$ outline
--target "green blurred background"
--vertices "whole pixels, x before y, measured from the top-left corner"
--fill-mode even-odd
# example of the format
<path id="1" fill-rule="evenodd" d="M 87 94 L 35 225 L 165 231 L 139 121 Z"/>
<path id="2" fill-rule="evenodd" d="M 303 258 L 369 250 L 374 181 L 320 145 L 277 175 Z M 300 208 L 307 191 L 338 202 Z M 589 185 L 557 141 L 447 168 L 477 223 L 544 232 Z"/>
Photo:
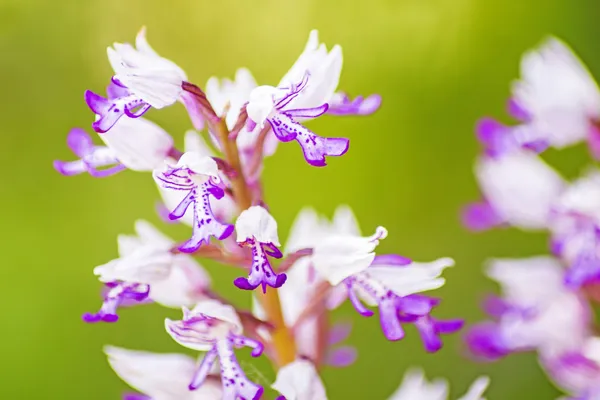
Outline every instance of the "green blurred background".
<path id="1" fill-rule="evenodd" d="M 149 174 L 129 172 L 104 180 L 83 176 L 64 178 L 52 169 L 52 159 L 71 159 L 64 140 L 70 127 L 90 127 L 93 117 L 83 101 L 84 89 L 102 91 L 111 75 L 104 48 L 114 41 L 132 41 L 140 26 L 147 25 L 149 41 L 158 52 L 182 65 L 192 82 L 203 85 L 210 76 L 232 76 L 237 67 L 248 66 L 260 83 L 276 83 L 302 50 L 310 29 L 317 28 L 327 45 L 342 44 L 345 61 L 340 87 L 353 94 L 381 93 L 384 101 L 380 112 L 369 118 L 321 118 L 310 126 L 325 136 L 350 136 L 350 152 L 323 169 L 308 167 L 296 145 L 280 145 L 277 155 L 267 161 L 264 179 L 267 200 L 280 225 L 280 237 L 285 238 L 297 211 L 308 204 L 329 215 L 340 202 L 352 205 L 365 232 L 382 223 L 391 233 L 379 249 L 425 260 L 447 255 L 455 258 L 458 265 L 447 273 L 448 284 L 437 293 L 445 299 L 437 315 L 447 317 L 461 316 L 472 322 L 483 317 L 477 303 L 496 287 L 482 276 L 481 268 L 486 257 L 535 255 L 546 251 L 546 237 L 507 230 L 473 236 L 460 227 L 457 216 L 461 205 L 478 197 L 471 166 L 478 149 L 472 130 L 477 118 L 488 113 L 501 117 L 510 82 L 517 74 L 520 54 L 551 33 L 569 41 L 596 76 L 600 76 L 600 5 L 597 0 L 481 0 L 249 1 L 69 0 L 58 2 L 27 0 L 0 0 L 1 138 L 3 181 L 1 188 L 2 308 L 0 391 L 1 399 L 117 399 L 126 387 L 111 371 L 101 350 L 104 344 L 157 351 L 184 351 L 165 334 L 162 321 L 165 316 L 177 317 L 179 312 L 152 305 L 124 310 L 119 324 L 84 325 L 80 314 L 98 309 L 100 288 L 91 268 L 116 256 L 116 234 L 132 232 L 134 219 L 143 218 L 159 223 L 153 208 L 159 196 Z M 423 366 L 429 377 L 447 377 L 454 397 L 483 372 L 493 377 L 488 399 L 550 399 L 558 393 L 546 380 L 532 355 L 519 355 L 492 365 L 477 365 L 465 358 L 459 335 L 447 339 L 445 348 L 434 356 L 425 353 L 413 328 L 401 343 L 386 343 L 376 318 L 362 320 L 347 304 L 333 317 L 357 322 L 349 342 L 359 347 L 359 363 L 348 369 L 323 371 L 330 399 L 384 399 L 396 389 L 408 365 Z M 189 123 L 182 106 L 146 114 L 180 140 Z M 238 272 L 209 265 L 219 288 L 239 304 L 248 304 L 247 294 L 234 290 L 231 281 Z M 583 148 L 548 154 L 570 176 L 579 171 L 587 157 Z M 270 380 L 274 374 L 262 360 L 247 369 L 250 376 Z M 186 236 L 186 228 L 169 226 L 164 229 L 180 240 Z"/>

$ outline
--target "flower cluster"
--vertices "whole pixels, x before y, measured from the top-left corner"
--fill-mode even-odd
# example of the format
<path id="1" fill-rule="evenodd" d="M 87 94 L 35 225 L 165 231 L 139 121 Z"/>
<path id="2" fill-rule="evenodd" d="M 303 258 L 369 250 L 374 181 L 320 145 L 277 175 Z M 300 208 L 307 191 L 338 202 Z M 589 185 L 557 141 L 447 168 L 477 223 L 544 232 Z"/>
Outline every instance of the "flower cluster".
<path id="1" fill-rule="evenodd" d="M 120 307 L 152 302 L 184 310 L 180 321 L 165 320 L 165 330 L 178 344 L 203 353 L 199 361 L 179 354 L 156 354 L 106 347 L 109 362 L 118 375 L 143 394 L 128 394 L 127 399 L 260 399 L 266 389 L 246 376 L 236 358 L 236 350 L 249 347 L 254 358 L 265 354 L 280 371 L 272 388 L 289 400 L 325 400 L 325 390 L 315 370 L 323 365 L 348 366 L 357 357 L 355 348 L 341 344 L 351 332 L 347 324 L 329 324 L 330 313 L 348 299 L 360 315 L 371 317 L 374 313 L 368 306 L 377 307 L 383 335 L 392 342 L 404 338 L 404 326 L 413 324 L 421 335 L 426 350 L 433 353 L 442 347 L 442 336 L 460 330 L 463 320 L 439 320 L 431 315 L 441 300 L 421 294 L 444 285 L 443 270 L 455 263 L 448 257 L 420 264 L 397 254 L 379 255 L 374 252 L 388 231 L 377 226 L 371 235 L 362 236 L 351 208 L 341 205 L 330 222 L 308 207 L 300 212 L 284 247 L 280 243 L 277 223 L 262 195 L 261 175 L 265 157 L 274 155 L 278 142 L 297 141 L 308 164 L 322 168 L 328 157 L 341 156 L 349 149 L 349 139 L 318 136 L 303 124 L 322 115 L 368 115 L 380 108 L 379 95 L 352 98 L 337 89 L 342 65 L 342 51 L 338 45 L 328 50 L 313 30 L 301 55 L 276 86 L 258 86 L 248 70 L 239 68 L 234 81 L 209 78 L 204 90 L 188 81 L 185 71 L 150 48 L 143 28 L 133 45 L 116 43 L 107 52 L 114 73 L 104 96 L 88 90 L 84 97 L 95 117 L 92 128 L 105 144 L 99 147 L 83 129 L 72 129 L 66 141 L 78 160 L 54 162 L 56 170 L 66 176 L 87 173 L 95 177 L 105 177 L 127 170 L 150 172 L 163 200 L 158 212 L 165 222 L 179 221 L 192 227 L 187 239 L 175 242 L 146 221 L 135 222 L 136 235 L 118 236 L 119 257 L 93 270 L 105 287 L 100 311 L 83 315 L 85 323 L 117 322 Z M 241 290 L 252 291 L 253 311 L 239 309 L 217 294 L 209 276 L 198 261 L 203 258 L 241 269 L 242 275 L 232 283 Z M 151 108 L 160 109 L 179 102 L 187 109 L 193 129 L 186 133 L 184 150 L 176 149 L 171 135 L 144 117 Z M 392 399 L 439 398 L 448 392 L 445 383 L 428 384 L 412 373 Z M 479 379 L 464 399 L 479 399 L 488 381 Z"/>
<path id="2" fill-rule="evenodd" d="M 476 357 L 485 360 L 496 360 L 514 352 L 535 351 L 544 369 L 557 385 L 575 399 L 597 399 L 600 395 L 600 339 L 594 333 L 591 303 L 596 300 L 600 281 L 600 170 L 588 169 L 579 179 L 569 182 L 543 160 L 540 154 L 550 147 L 558 149 L 586 141 L 593 158 L 600 158 L 600 90 L 589 72 L 568 47 L 558 39 L 550 38 L 537 49 L 524 55 L 521 64 L 521 78 L 513 84 L 507 112 L 519 122 L 516 126 L 505 126 L 489 118 L 482 119 L 477 127 L 477 136 L 484 149 L 476 163 L 475 172 L 483 195 L 481 201 L 467 206 L 463 213 L 463 223 L 474 231 L 503 226 L 510 226 L 529 231 L 545 231 L 549 236 L 549 254 L 522 259 L 498 259 L 490 261 L 486 274 L 499 283 L 503 293 L 502 297 L 492 297 L 485 302 L 484 308 L 492 320 L 472 326 L 466 336 L 467 344 Z"/>

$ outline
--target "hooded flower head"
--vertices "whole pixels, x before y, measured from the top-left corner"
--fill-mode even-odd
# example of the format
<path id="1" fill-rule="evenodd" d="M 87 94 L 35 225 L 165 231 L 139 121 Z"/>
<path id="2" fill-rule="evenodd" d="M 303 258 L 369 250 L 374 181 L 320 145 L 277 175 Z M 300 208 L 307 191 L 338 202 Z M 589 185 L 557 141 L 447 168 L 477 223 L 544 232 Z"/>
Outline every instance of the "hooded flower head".
<path id="1" fill-rule="evenodd" d="M 524 229 L 539 229 L 547 227 L 552 204 L 558 197 L 566 185 L 561 176 L 534 154 L 518 151 L 497 158 L 487 157 L 482 157 L 478 160 L 475 171 L 484 198 L 482 202 L 470 205 L 464 210 L 463 221 L 466 226 L 476 230 L 481 230 L 504 224 L 508 224 Z"/>
<path id="2" fill-rule="evenodd" d="M 145 30 L 143 27 L 136 37 L 136 45 L 116 43 L 107 49 L 109 61 L 115 73 L 107 90 L 107 99 L 91 91 L 86 91 L 85 99 L 89 107 L 98 116 L 93 125 L 94 130 L 101 133 L 110 130 L 117 121 L 124 115 L 130 118 L 138 118 L 152 107 L 159 109 L 171 105 L 181 98 L 183 92 L 182 83 L 187 79 L 185 73 L 175 63 L 160 56 L 151 48 L 145 37 Z"/>
<path id="3" fill-rule="evenodd" d="M 294 99 L 290 99 L 290 109 L 308 109 L 320 106 L 328 102 L 333 96 L 338 85 L 342 67 L 343 60 L 341 47 L 336 45 L 328 52 L 325 43 L 319 43 L 318 31 L 313 29 L 310 33 L 304 50 L 291 68 L 284 76 L 281 80 L 278 86 L 281 88 L 291 87 L 301 81 L 302 81 L 305 74 L 309 74 L 311 78 L 304 90 L 297 95 Z"/>
<path id="4" fill-rule="evenodd" d="M 202 157 L 215 157 L 214 151 L 208 145 L 202 136 L 193 130 L 188 130 L 184 136 L 184 148 L 186 153 L 195 153 Z M 230 196 L 224 196 L 219 199 L 211 195 L 209 198 L 211 208 L 216 218 L 221 221 L 230 221 L 237 211 L 235 203 Z M 166 220 L 170 221 L 168 214 L 180 204 L 186 196 L 186 191 L 174 190 L 165 187 L 157 180 L 159 190 L 164 202 L 165 211 L 163 211 Z M 177 220 L 191 227 L 194 225 L 194 207 L 189 207 L 181 218 Z M 176 164 L 176 160 L 170 160 L 169 164 Z M 219 179 L 224 180 L 223 174 L 219 174 Z"/>
<path id="5" fill-rule="evenodd" d="M 191 253 L 195 251 L 204 243 L 209 243 L 211 236 L 221 240 L 230 236 L 233 231 L 233 225 L 221 223 L 213 213 L 210 200 L 211 196 L 219 200 L 225 196 L 217 165 L 213 159 L 194 152 L 186 152 L 180 158 L 176 165 L 167 165 L 163 171 L 154 170 L 154 178 L 164 189 L 186 194 L 181 201 L 170 214 L 169 218 L 173 220 L 182 218 L 190 206 L 192 206 L 193 218 L 192 237 L 178 248 L 181 252 Z"/>
<path id="6" fill-rule="evenodd" d="M 503 298 L 491 298 L 486 305 L 486 311 L 493 317 L 495 321 L 481 323 L 472 327 L 466 336 L 467 345 L 476 357 L 483 359 L 493 360 L 514 352 L 535 350 L 556 354 L 579 347 L 582 342 L 589 334 L 590 311 L 587 304 L 578 293 L 569 290 L 563 285 L 562 268 L 559 262 L 550 257 L 542 256 L 519 260 L 495 260 L 489 264 L 487 275 L 499 282 L 503 290 Z"/>
<path id="7" fill-rule="evenodd" d="M 252 347 L 252 356 L 257 357 L 262 354 L 263 346 L 260 342 L 241 336 L 242 326 L 239 318 L 233 307 L 225 305 L 213 300 L 208 300 L 198 304 L 192 311 L 183 308 L 184 315 L 183 320 L 177 321 L 165 320 L 166 330 L 176 342 L 186 347 L 206 353 L 202 362 L 195 373 L 189 385 L 190 390 L 195 390 L 203 386 L 217 358 L 219 359 L 224 400 L 235 400 L 239 398 L 250 400 L 258 400 L 263 392 L 263 388 L 247 379 L 240 366 L 234 352 L 234 348 Z"/>
<path id="8" fill-rule="evenodd" d="M 87 322 L 97 322 L 101 320 L 108 322 L 113 322 L 117 320 L 117 308 L 126 304 L 129 299 L 138 302 L 149 299 L 167 307 L 179 307 L 192 304 L 206 297 L 205 293 L 210 285 L 210 278 L 204 269 L 192 258 L 183 254 L 174 254 L 170 251 L 175 243 L 147 222 L 140 219 L 135 226 L 137 236 L 127 235 L 120 235 L 118 239 L 119 253 L 120 257 L 94 269 L 94 272 L 107 287 L 104 297 L 104 302 L 100 311 L 96 314 L 86 314 L 83 319 Z"/>
<path id="9" fill-rule="evenodd" d="M 302 125 L 297 120 L 317 117 L 325 113 L 328 108 L 328 104 L 324 103 L 308 108 L 294 108 L 299 106 L 293 101 L 300 97 L 307 88 L 311 78 L 310 72 L 306 72 L 303 78 L 288 87 L 259 86 L 251 92 L 247 108 L 247 112 L 251 122 L 258 125 L 262 129 L 268 121 L 274 134 L 279 141 L 286 142 L 296 140 L 301 147 L 306 161 L 313 166 L 326 166 L 325 156 L 341 156 L 347 152 L 349 144 L 348 138 L 324 138 L 317 135 Z"/>
<path id="10" fill-rule="evenodd" d="M 544 135 L 552 146 L 560 148 L 585 140 L 593 133 L 592 126 L 600 115 L 600 93 L 596 83 L 586 68 L 567 45 L 555 38 L 550 38 L 544 42 L 540 48 L 527 53 L 523 57 L 521 64 L 521 79 L 513 84 L 513 102 L 528 116 L 529 122 L 536 130 Z"/>

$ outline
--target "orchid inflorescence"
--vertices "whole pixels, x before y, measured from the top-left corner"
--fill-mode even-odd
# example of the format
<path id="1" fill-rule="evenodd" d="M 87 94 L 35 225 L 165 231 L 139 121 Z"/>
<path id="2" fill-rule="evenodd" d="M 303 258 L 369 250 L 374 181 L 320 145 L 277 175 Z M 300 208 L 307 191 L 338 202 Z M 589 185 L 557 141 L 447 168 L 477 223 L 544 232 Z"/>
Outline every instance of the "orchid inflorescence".
<path id="1" fill-rule="evenodd" d="M 484 309 L 492 320 L 474 325 L 466 334 L 466 342 L 473 355 L 480 360 L 494 361 L 513 353 L 528 351 L 537 353 L 541 366 L 557 386 L 567 393 L 569 399 L 600 399 L 600 338 L 594 325 L 592 304 L 600 299 L 600 170 L 592 166 L 578 179 L 570 183 L 539 156 L 548 148 L 561 149 L 582 142 L 586 142 L 594 159 L 600 159 L 600 90 L 590 73 L 567 45 L 551 37 L 537 49 L 524 55 L 521 64 L 521 78 L 512 85 L 512 95 L 508 103 L 508 112 L 519 123 L 514 126 L 506 126 L 490 118 L 482 119 L 477 127 L 477 136 L 484 149 L 477 161 L 475 171 L 483 196 L 482 200 L 465 207 L 462 220 L 468 228 L 479 231 L 497 227 L 514 227 L 529 231 L 543 231 L 549 235 L 548 254 L 521 259 L 495 259 L 488 264 L 487 275 L 499 283 L 503 292 L 503 297 L 494 296 L 485 301 Z"/>
<path id="2" fill-rule="evenodd" d="M 351 331 L 348 324 L 329 325 L 329 313 L 348 299 L 360 315 L 368 317 L 375 313 L 368 306 L 377 307 L 384 336 L 393 342 L 404 338 L 404 325 L 415 325 L 429 353 L 442 348 L 441 336 L 460 330 L 463 320 L 439 320 L 431 315 L 441 300 L 421 294 L 445 285 L 441 273 L 455 262 L 448 257 L 420 264 L 400 255 L 375 255 L 376 247 L 387 235 L 387 229 L 378 226 L 370 236 L 362 236 L 352 211 L 347 205 L 338 207 L 331 222 L 308 207 L 300 212 L 284 247 L 279 241 L 275 207 L 270 207 L 263 197 L 261 178 L 265 158 L 274 155 L 279 142 L 297 142 L 308 165 L 323 167 L 329 157 L 343 156 L 349 149 L 349 139 L 321 137 L 303 124 L 322 115 L 369 115 L 380 107 L 379 95 L 352 98 L 337 90 L 342 64 L 342 51 L 338 45 L 329 50 L 319 42 L 317 31 L 311 32 L 304 51 L 276 86 L 258 86 L 248 69 L 238 69 L 234 80 L 210 78 L 203 89 L 189 82 L 185 71 L 150 48 L 143 28 L 134 45 L 115 43 L 107 52 L 114 74 L 104 95 L 87 90 L 84 98 L 95 116 L 92 127 L 106 145 L 96 146 L 83 128 L 70 131 L 66 142 L 78 159 L 74 161 L 55 161 L 55 169 L 67 176 L 85 173 L 102 178 L 127 170 L 151 172 L 164 202 L 158 212 L 164 221 L 179 221 L 192 227 L 190 236 L 182 242 L 173 241 L 145 220 L 135 222 L 136 235 L 118 236 L 119 257 L 93 270 L 105 287 L 100 311 L 82 316 L 87 323 L 117 322 L 119 307 L 152 302 L 184 310 L 181 320 L 165 319 L 165 331 L 180 345 L 204 353 L 198 361 L 180 354 L 158 354 L 107 347 L 105 351 L 115 372 L 142 394 L 127 394 L 126 399 L 258 399 L 265 396 L 263 387 L 246 376 L 236 358 L 236 350 L 249 347 L 254 358 L 265 354 L 279 372 L 272 388 L 287 400 L 321 400 L 327 398 L 317 370 L 325 365 L 344 367 L 353 363 L 357 350 L 341 344 Z M 199 262 L 203 257 L 244 271 L 233 283 L 240 290 L 252 291 L 253 311 L 239 310 L 215 292 L 215 285 Z M 160 109 L 179 102 L 187 109 L 193 129 L 185 133 L 185 149 L 176 149 L 169 133 L 143 117 L 151 108 Z M 446 382 L 427 383 L 420 372 L 410 372 L 393 399 L 446 398 Z M 478 379 L 463 399 L 478 400 L 487 386 L 487 378 Z"/>

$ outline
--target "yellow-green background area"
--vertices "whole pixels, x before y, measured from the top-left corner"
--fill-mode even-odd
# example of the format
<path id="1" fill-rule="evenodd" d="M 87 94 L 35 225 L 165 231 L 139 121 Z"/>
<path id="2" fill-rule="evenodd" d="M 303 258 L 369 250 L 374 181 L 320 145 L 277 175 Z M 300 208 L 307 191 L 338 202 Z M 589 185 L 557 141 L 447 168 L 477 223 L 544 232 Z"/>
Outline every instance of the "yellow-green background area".
<path id="1" fill-rule="evenodd" d="M 134 219 L 145 218 L 160 224 L 153 208 L 159 197 L 149 173 L 126 172 L 104 180 L 86 176 L 62 177 L 52 169 L 52 159 L 72 159 L 64 141 L 70 127 L 89 127 L 94 118 L 82 99 L 85 88 L 102 92 L 111 74 L 104 48 L 115 41 L 132 41 L 140 26 L 147 25 L 149 40 L 156 50 L 185 68 L 191 81 L 203 85 L 210 76 L 232 76 L 237 67 L 247 66 L 261 84 L 275 84 L 303 49 L 309 30 L 317 27 L 325 43 L 343 45 L 344 67 L 340 87 L 353 94 L 381 93 L 384 105 L 375 116 L 364 118 L 322 117 L 309 126 L 324 136 L 343 136 L 351 138 L 350 152 L 323 169 L 307 166 L 296 143 L 283 144 L 266 163 L 264 178 L 267 201 L 279 223 L 280 236 L 284 241 L 297 211 L 310 204 L 329 216 L 340 202 L 352 205 L 365 233 L 380 224 L 389 228 L 389 237 L 380 245 L 381 252 L 395 252 L 423 261 L 446 255 L 456 258 L 456 267 L 446 272 L 447 284 L 435 293 L 445 299 L 436 314 L 443 317 L 465 317 L 470 324 L 482 318 L 480 299 L 497 288 L 481 274 L 484 261 L 491 256 L 516 257 L 545 253 L 547 236 L 507 230 L 475 235 L 462 229 L 457 216 L 461 205 L 479 196 L 471 169 L 478 150 L 473 131 L 476 119 L 486 114 L 503 116 L 510 83 L 517 75 L 520 54 L 552 33 L 572 44 L 595 74 L 600 77 L 600 8 L 594 0 L 412 0 L 324 1 L 77 0 L 60 1 L 0 0 L 1 152 L 1 260 L 0 398 L 10 399 L 117 399 L 127 387 L 111 372 L 101 348 L 106 344 L 156 351 L 184 351 L 163 330 L 164 317 L 178 318 L 180 312 L 151 305 L 123 310 L 118 324 L 84 325 L 79 315 L 98 309 L 100 287 L 91 268 L 116 257 L 116 235 L 132 232 Z M 533 355 L 517 355 L 492 365 L 477 365 L 466 359 L 459 334 L 447 339 L 445 348 L 435 355 L 425 354 L 414 327 L 408 327 L 405 341 L 390 343 L 383 338 L 377 317 L 361 318 L 347 304 L 333 314 L 334 319 L 350 319 L 356 324 L 349 340 L 360 352 L 357 364 L 347 369 L 324 369 L 323 376 L 331 399 L 384 399 L 395 390 L 408 366 L 424 366 L 429 377 L 448 377 L 454 398 L 480 373 L 492 376 L 489 399 L 554 399 L 558 392 L 547 382 Z M 190 122 L 181 105 L 147 113 L 180 141 Z M 236 290 L 231 283 L 239 271 L 207 263 L 219 290 L 240 305 L 248 305 L 249 294 Z M 545 155 L 572 177 L 586 164 L 587 152 L 581 147 Z M 265 384 L 275 377 L 266 360 L 254 361 L 244 356 L 242 361 L 249 376 Z M 185 239 L 188 228 L 160 225 L 175 238 Z"/>

